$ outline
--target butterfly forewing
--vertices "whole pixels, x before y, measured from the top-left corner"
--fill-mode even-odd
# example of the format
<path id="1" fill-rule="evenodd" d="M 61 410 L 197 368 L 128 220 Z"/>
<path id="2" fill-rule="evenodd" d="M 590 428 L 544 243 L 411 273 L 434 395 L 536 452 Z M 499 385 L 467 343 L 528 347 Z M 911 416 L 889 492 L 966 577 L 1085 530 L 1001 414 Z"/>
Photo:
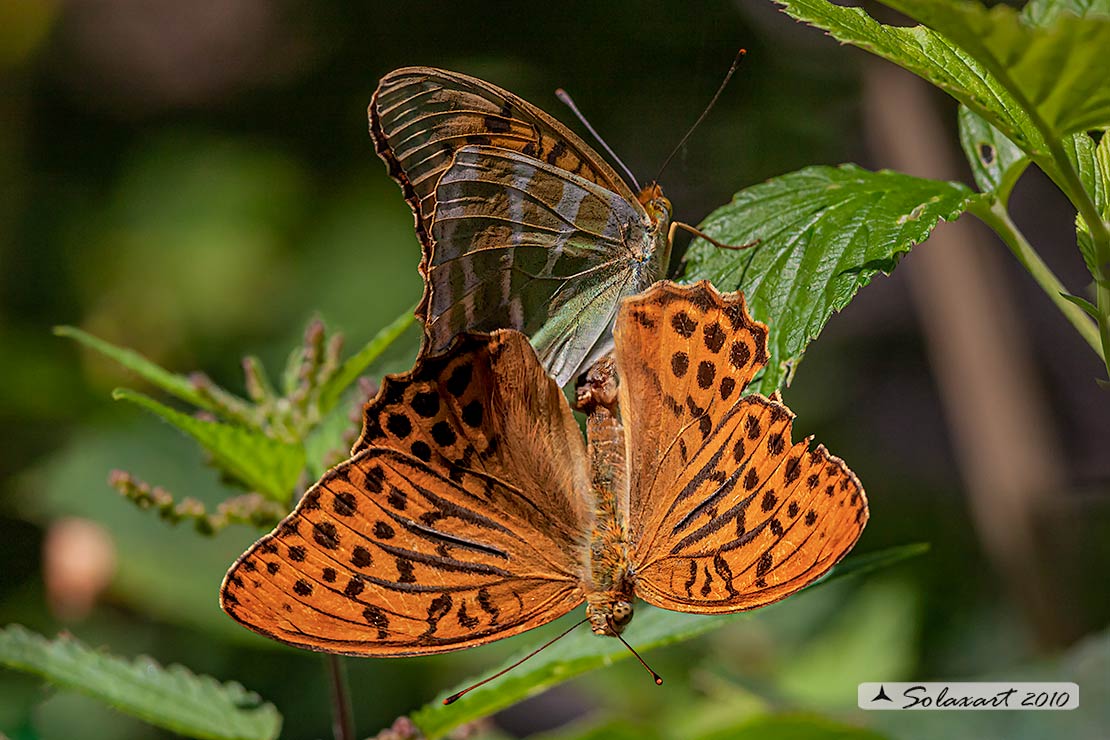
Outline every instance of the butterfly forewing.
<path id="1" fill-rule="evenodd" d="M 855 475 L 822 448 L 791 442 L 791 412 L 782 404 L 756 395 L 742 396 L 743 388 L 766 361 L 766 327 L 750 319 L 740 294 L 720 296 L 707 282 L 687 287 L 662 283 L 622 305 L 616 328 L 616 360 L 620 375 L 620 402 L 628 439 L 630 479 L 628 518 L 637 595 L 660 607 L 693 612 L 725 612 L 757 607 L 788 595 L 818 578 L 853 546 L 867 520 L 866 499 Z"/>
<path id="2" fill-rule="evenodd" d="M 417 313 L 424 322 L 429 350 L 438 352 L 459 332 L 513 328 L 529 333 L 544 365 L 562 386 L 611 346 L 611 323 L 620 297 L 639 291 L 663 275 L 667 254 L 667 223 L 652 218 L 616 172 L 586 144 L 552 117 L 511 93 L 472 77 L 430 68 L 405 68 L 389 74 L 382 81 L 370 105 L 371 131 L 378 151 L 412 207 L 423 252 L 421 267 L 426 289 Z"/>
<path id="3" fill-rule="evenodd" d="M 436 247 L 425 270 L 431 291 L 427 330 L 433 345 L 445 344 L 460 325 L 487 332 L 507 325 L 532 336 L 544 366 L 562 384 L 610 348 L 607 341 L 619 298 L 640 292 L 656 279 L 650 221 L 621 197 L 581 177 L 571 175 L 534 158 L 490 147 L 466 147 L 459 151 L 437 187 L 437 206 L 432 232 Z"/>
<path id="4" fill-rule="evenodd" d="M 225 610 L 244 625 L 281 641 L 306 648 L 366 656 L 431 654 L 488 642 L 544 624 L 582 603 L 577 556 L 585 529 L 585 453 L 580 433 L 558 387 L 546 378 L 524 336 L 506 331 L 488 336 L 464 336 L 445 354 L 425 358 L 407 375 L 387 378 L 377 398 L 367 406 L 364 433 L 354 456 L 322 477 L 285 521 L 242 556 L 226 577 L 221 598 Z"/>
<path id="5" fill-rule="evenodd" d="M 574 133 L 537 107 L 511 93 L 482 80 L 455 72 L 425 67 L 412 67 L 395 70 L 382 79 L 369 107 L 371 131 L 380 154 L 390 167 L 391 175 L 412 192 L 411 204 L 419 221 L 429 222 L 435 209 L 435 188 L 439 175 L 449 167 L 457 150 L 467 145 L 480 144 L 520 152 L 587 179 L 634 202 L 634 196 L 616 172 Z"/>

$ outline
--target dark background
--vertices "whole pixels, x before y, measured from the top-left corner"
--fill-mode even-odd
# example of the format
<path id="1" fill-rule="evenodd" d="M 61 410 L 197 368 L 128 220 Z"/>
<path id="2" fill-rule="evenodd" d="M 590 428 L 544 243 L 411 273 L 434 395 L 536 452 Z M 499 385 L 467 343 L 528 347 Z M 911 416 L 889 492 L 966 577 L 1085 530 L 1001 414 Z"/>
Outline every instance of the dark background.
<path id="1" fill-rule="evenodd" d="M 203 369 L 219 382 L 241 392 L 240 356 L 257 353 L 275 373 L 311 318 L 320 315 L 356 347 L 419 299 L 418 250 L 407 207 L 368 140 L 365 109 L 379 76 L 401 65 L 443 66 L 488 79 L 571 123 L 552 91 L 563 86 L 634 172 L 648 180 L 701 111 L 741 45 L 750 52 L 730 88 L 661 179 L 679 219 L 695 223 L 741 188 L 804 166 L 852 161 L 871 168 L 901 167 L 899 156 L 958 162 L 954 103 L 903 76 L 875 75 L 877 62 L 788 19 L 763 0 L 696 3 L 353 3 L 91 0 L 20 0 L 0 15 L 0 250 L 0 543 L 0 623 L 20 622 L 49 635 L 64 629 L 115 654 L 143 654 L 244 684 L 279 706 L 288 739 L 325 736 L 329 722 L 322 660 L 251 636 L 219 612 L 216 592 L 224 569 L 258 533 L 236 527 L 209 541 L 136 509 L 106 485 L 109 469 L 123 468 L 176 494 L 215 504 L 227 493 L 190 443 L 132 407 L 110 401 L 111 388 L 139 381 L 49 332 L 54 324 L 74 324 L 180 372 Z M 801 596 L 722 632 L 648 655 L 669 686 L 659 691 L 629 661 L 573 682 L 498 717 L 500 732 L 524 735 L 566 723 L 642 722 L 678 738 L 701 724 L 785 711 L 815 712 L 858 724 L 872 719 L 850 714 L 857 681 L 1009 675 L 1087 650 L 1108 619 L 1104 572 L 1110 561 L 1110 415 L 1096 357 L 991 234 L 972 222 L 959 232 L 946 225 L 893 275 L 869 285 L 813 346 L 784 397 L 798 415 L 797 434 L 813 434 L 850 463 L 867 487 L 873 515 L 858 552 L 921 540 L 932 544 L 931 554 L 877 575 Z M 983 455 L 962 414 L 984 395 L 937 346 L 953 333 L 921 322 L 940 303 L 957 309 L 980 288 L 990 294 L 986 326 L 1011 338 L 994 362 L 1019 376 L 1001 405 L 976 414 L 989 428 L 1010 401 L 1030 407 L 1037 442 L 1003 441 L 982 474 L 968 472 Z M 363 736 L 542 636 L 538 633 L 457 655 L 402 661 L 350 661 L 357 720 Z M 0 671 L 0 730 L 15 738 L 143 738 L 167 735 L 78 696 L 44 689 L 32 678 Z M 1038 172 L 1028 174 L 1014 196 L 1016 218 L 1069 289 L 1081 292 L 1086 282 L 1067 203 Z M 939 123 L 940 149 L 897 125 L 884 145 L 874 126 L 893 86 L 917 91 Z M 911 275 L 926 250 L 984 255 L 969 291 Z M 1053 484 L 1024 491 L 1005 474 L 1032 462 Z M 91 572 L 66 582 L 68 544 Z M 957 352 L 975 364 L 979 345 L 974 337 Z M 1033 537 L 1009 536 L 1015 519 Z M 947 176 L 971 182 L 964 165 Z"/>

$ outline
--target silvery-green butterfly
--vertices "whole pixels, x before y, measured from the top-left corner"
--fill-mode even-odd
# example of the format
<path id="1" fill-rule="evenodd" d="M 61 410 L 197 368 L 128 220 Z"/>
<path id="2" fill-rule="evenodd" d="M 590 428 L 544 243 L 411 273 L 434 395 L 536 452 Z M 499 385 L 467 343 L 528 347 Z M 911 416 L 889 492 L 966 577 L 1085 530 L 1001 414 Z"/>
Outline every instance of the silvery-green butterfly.
<path id="1" fill-rule="evenodd" d="M 592 148 L 551 116 L 515 95 L 474 77 L 432 68 L 412 67 L 393 71 L 383 78 L 369 105 L 370 130 L 378 152 L 412 208 L 423 251 L 421 267 L 426 287 L 417 314 L 425 326 L 425 351 L 442 351 L 459 332 L 515 328 L 529 336 L 545 369 L 563 386 L 611 349 L 612 327 L 621 298 L 639 293 L 666 275 L 674 229 L 670 203 L 655 182 L 636 193 Z"/>

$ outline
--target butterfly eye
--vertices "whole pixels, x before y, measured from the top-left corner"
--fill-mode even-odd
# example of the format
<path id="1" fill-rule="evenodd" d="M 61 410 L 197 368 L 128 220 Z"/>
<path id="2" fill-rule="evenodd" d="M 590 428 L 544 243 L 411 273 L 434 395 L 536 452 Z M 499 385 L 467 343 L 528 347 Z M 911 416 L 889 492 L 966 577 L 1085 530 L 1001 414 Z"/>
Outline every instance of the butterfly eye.
<path id="1" fill-rule="evenodd" d="M 672 209 L 672 205 L 668 198 L 660 196 L 652 201 L 651 206 L 656 222 L 666 222 L 670 220 Z"/>
<path id="2" fill-rule="evenodd" d="M 633 607 L 631 603 L 626 601 L 619 601 L 614 604 L 612 614 L 613 622 L 619 626 L 624 626 L 632 619 L 633 613 Z"/>

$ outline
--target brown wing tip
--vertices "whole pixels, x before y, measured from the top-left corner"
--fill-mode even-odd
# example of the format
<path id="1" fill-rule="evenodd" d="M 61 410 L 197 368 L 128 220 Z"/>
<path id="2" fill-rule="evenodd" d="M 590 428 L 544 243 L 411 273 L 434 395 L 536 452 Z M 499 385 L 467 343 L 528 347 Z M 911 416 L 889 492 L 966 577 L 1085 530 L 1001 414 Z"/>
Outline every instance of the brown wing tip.
<path id="1" fill-rule="evenodd" d="M 822 456 L 826 462 L 834 467 L 844 476 L 842 485 L 854 488 L 859 497 L 859 501 L 857 509 L 857 521 L 859 528 L 856 540 L 869 520 L 869 503 L 863 486 L 856 474 L 852 471 L 842 459 L 831 454 L 823 444 L 819 444 L 809 454 Z"/>
<path id="2" fill-rule="evenodd" d="M 269 542 L 271 535 L 265 535 L 251 546 L 235 560 L 224 576 L 219 591 L 219 603 L 222 610 L 240 624 L 256 632 L 260 631 L 258 627 L 245 619 L 239 610 L 239 600 L 234 591 L 239 588 L 243 588 L 242 575 L 245 569 L 244 562 L 254 562 L 253 558 L 263 544 Z"/>

